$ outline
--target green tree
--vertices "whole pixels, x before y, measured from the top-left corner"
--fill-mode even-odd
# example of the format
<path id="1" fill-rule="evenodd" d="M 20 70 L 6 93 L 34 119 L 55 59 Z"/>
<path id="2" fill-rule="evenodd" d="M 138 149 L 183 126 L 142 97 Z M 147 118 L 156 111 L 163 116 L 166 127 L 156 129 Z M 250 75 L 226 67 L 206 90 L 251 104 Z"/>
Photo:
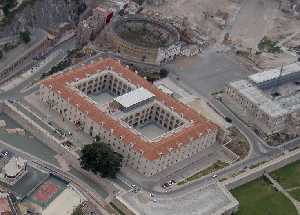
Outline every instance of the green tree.
<path id="1" fill-rule="evenodd" d="M 3 8 L 3 12 L 5 16 L 8 16 L 10 13 L 10 9 L 11 9 L 17 5 L 17 0 L 3 0 L 3 4 L 2 2 Z"/>
<path id="2" fill-rule="evenodd" d="M 76 207 L 73 211 L 71 215 L 84 215 L 83 211 L 82 210 L 82 206 L 80 205 Z"/>
<path id="3" fill-rule="evenodd" d="M 28 31 L 23 31 L 25 32 L 20 32 L 19 35 L 20 39 L 25 43 L 29 43 L 31 40 L 31 33 Z"/>
<path id="4" fill-rule="evenodd" d="M 100 174 L 102 177 L 107 178 L 114 178 L 117 172 L 120 170 L 122 162 L 123 156 L 120 154 L 113 151 L 110 146 L 102 142 L 98 141 L 88 145 L 85 145 L 81 151 L 81 155 L 80 159 L 81 167 L 96 174 Z"/>

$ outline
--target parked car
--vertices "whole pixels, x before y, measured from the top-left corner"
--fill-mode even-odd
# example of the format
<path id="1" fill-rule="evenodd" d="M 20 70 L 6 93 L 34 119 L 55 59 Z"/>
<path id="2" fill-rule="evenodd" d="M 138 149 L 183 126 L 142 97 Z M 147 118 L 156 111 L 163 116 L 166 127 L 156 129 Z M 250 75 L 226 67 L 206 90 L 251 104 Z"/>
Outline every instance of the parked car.
<path id="1" fill-rule="evenodd" d="M 165 189 L 170 186 L 169 185 L 168 183 L 164 183 L 162 186 L 163 189 Z"/>
<path id="2" fill-rule="evenodd" d="M 226 122 L 231 123 L 232 123 L 232 119 L 228 117 L 226 117 L 224 118 Z"/>

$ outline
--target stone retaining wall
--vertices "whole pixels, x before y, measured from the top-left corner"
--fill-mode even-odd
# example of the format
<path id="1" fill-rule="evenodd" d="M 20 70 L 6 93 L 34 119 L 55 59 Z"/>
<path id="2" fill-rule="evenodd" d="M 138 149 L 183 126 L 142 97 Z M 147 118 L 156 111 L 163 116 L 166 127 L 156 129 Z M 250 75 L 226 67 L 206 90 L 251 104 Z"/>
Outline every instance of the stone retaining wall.
<path id="1" fill-rule="evenodd" d="M 9 102 L 5 101 L 6 102 L 0 103 L 0 109 L 11 118 L 17 122 L 25 129 L 31 132 L 33 136 L 34 136 L 43 143 L 47 145 L 52 150 L 59 154 L 63 154 L 63 157 L 66 162 L 79 172 L 89 178 L 93 181 L 101 185 L 104 190 L 108 193 L 112 192 L 114 190 L 113 186 L 109 184 L 106 180 L 96 175 L 81 168 L 80 163 L 77 156 L 71 152 L 62 147 L 61 142 L 52 135 L 47 131 L 39 126 L 38 124 L 31 120 L 31 119 L 21 112 Z"/>
<path id="2" fill-rule="evenodd" d="M 24 129 L 29 131 L 39 140 L 44 143 L 50 148 L 54 151 L 58 153 L 62 153 L 66 150 L 61 146 L 61 141 L 60 141 L 53 136 L 47 131 L 39 126 L 38 124 L 31 120 L 31 119 L 21 112 L 16 109 L 18 108 L 15 107 L 10 103 L 6 101 L 2 103 L 2 111 L 6 114 L 11 118 L 20 124 Z"/>
<path id="3" fill-rule="evenodd" d="M 233 178 L 231 178 L 223 182 L 223 184 L 227 189 L 231 190 L 242 185 L 254 180 L 260 177 L 265 173 L 269 173 L 281 168 L 300 159 L 300 149 L 297 149 L 297 150 L 290 152 L 289 153 L 259 166 L 253 169 L 247 171 Z"/>

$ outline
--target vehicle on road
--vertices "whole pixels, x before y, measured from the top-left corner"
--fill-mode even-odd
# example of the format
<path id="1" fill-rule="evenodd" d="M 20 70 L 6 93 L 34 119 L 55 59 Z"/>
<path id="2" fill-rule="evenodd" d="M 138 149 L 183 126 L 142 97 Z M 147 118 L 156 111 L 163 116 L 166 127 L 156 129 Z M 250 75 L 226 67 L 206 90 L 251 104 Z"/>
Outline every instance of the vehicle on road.
<path id="1" fill-rule="evenodd" d="M 229 123 L 232 123 L 232 119 L 228 117 L 224 117 L 225 121 Z"/>
<path id="2" fill-rule="evenodd" d="M 173 179 L 169 181 L 163 184 L 162 183 L 162 188 L 165 189 L 175 184 L 177 182 Z"/>

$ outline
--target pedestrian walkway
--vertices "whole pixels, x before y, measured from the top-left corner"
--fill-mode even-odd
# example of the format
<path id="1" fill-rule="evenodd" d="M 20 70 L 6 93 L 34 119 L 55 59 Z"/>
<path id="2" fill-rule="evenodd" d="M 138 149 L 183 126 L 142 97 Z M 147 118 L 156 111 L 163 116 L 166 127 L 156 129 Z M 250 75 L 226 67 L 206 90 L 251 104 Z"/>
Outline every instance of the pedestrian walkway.
<path id="1" fill-rule="evenodd" d="M 272 184 L 276 189 L 282 193 L 293 203 L 296 208 L 299 215 L 300 215 L 300 202 L 299 202 L 292 197 L 280 184 L 267 173 L 263 175 L 272 183 Z"/>

